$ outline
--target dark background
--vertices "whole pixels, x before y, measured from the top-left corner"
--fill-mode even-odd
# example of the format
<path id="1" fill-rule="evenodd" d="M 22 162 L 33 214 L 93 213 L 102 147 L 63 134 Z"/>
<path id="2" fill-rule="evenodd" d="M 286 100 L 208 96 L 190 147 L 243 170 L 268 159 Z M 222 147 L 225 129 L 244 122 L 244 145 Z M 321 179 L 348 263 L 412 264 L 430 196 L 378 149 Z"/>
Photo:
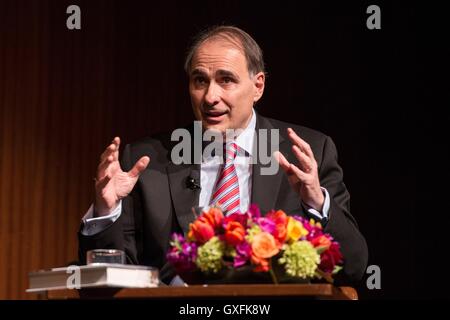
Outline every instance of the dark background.
<path id="1" fill-rule="evenodd" d="M 445 234 L 447 177 L 448 147 L 446 128 L 449 118 L 442 110 L 449 105 L 436 97 L 445 90 L 448 81 L 441 62 L 448 58 L 448 34 L 442 8 L 402 2 L 390 3 L 373 2 L 293 1 L 114 1 L 110 0 L 72 1 L 0 1 L 0 219 L 0 298 L 31 298 L 22 291 L 27 285 L 27 271 L 64 264 L 76 258 L 76 234 L 80 219 L 93 199 L 92 180 L 100 153 L 114 136 L 120 136 L 125 144 L 143 136 L 182 126 L 193 120 L 189 100 L 186 77 L 182 69 L 186 48 L 195 33 L 210 25 L 223 23 L 236 25 L 251 34 L 263 49 L 268 73 L 265 95 L 256 109 L 263 115 L 311 127 L 332 137 L 337 146 L 346 184 L 352 196 L 352 212 L 368 242 L 370 262 L 381 267 L 381 290 L 367 290 L 364 280 L 358 289 L 362 298 L 417 298 L 448 297 L 445 263 L 448 244 Z M 66 7 L 72 4 L 81 6 L 81 30 L 69 31 L 66 27 Z M 368 30 L 366 9 L 371 3 L 381 6 L 382 30 Z"/>

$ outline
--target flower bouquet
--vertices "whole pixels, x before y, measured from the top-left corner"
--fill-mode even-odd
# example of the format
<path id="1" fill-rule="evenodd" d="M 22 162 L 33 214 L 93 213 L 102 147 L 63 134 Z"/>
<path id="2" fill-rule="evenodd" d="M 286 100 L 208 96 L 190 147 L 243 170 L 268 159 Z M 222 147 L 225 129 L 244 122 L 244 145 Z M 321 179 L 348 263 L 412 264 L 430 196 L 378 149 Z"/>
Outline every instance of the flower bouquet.
<path id="1" fill-rule="evenodd" d="M 259 282 L 308 282 L 313 279 L 324 279 L 332 283 L 332 275 L 340 271 L 343 260 L 339 244 L 328 234 L 324 233 L 320 224 L 299 216 L 289 216 L 281 210 L 273 210 L 262 216 L 259 209 L 256 205 L 251 205 L 247 213 L 237 212 L 225 217 L 219 207 L 213 207 L 201 213 L 194 222 L 190 224 L 188 235 L 173 234 L 167 259 L 173 265 L 180 276 L 188 283 Z"/>

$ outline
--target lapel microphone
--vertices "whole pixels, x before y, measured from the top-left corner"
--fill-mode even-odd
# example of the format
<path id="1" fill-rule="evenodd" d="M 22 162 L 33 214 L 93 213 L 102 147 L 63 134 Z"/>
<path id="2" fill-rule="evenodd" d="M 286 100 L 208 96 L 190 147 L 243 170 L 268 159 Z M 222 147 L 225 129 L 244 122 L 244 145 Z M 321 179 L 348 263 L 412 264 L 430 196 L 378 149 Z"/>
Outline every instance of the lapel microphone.
<path id="1" fill-rule="evenodd" d="M 192 171 L 189 177 L 187 177 L 186 183 L 186 187 L 192 190 L 196 190 L 201 189 L 200 182 L 199 172 L 197 171 Z"/>

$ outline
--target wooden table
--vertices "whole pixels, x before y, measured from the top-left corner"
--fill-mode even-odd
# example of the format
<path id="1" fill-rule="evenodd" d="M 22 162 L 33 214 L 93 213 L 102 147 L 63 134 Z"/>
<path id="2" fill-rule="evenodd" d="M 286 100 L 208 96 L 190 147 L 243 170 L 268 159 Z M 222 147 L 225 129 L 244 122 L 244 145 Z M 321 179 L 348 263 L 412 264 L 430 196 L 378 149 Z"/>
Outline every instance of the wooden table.
<path id="1" fill-rule="evenodd" d="M 235 298 L 282 297 L 290 297 L 324 299 L 357 300 L 358 298 L 356 290 L 350 287 L 336 287 L 330 284 L 256 284 L 234 285 L 194 285 L 186 287 L 173 287 L 165 286 L 154 288 L 96 288 L 77 290 L 52 290 L 44 292 L 42 298 L 54 300 L 57 299 L 150 299 L 204 298 L 220 298 L 231 297 Z"/>

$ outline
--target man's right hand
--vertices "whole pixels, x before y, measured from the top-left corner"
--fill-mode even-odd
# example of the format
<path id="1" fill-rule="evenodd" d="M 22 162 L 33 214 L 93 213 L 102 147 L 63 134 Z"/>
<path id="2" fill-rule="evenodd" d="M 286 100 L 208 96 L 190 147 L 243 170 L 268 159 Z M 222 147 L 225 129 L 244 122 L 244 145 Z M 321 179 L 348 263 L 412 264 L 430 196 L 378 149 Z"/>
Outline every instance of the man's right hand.
<path id="1" fill-rule="evenodd" d="M 119 153 L 120 139 L 119 137 L 115 137 L 111 144 L 105 149 L 100 158 L 100 163 L 97 170 L 95 185 L 96 195 L 94 209 L 94 216 L 96 217 L 108 215 L 117 207 L 121 199 L 125 197 L 130 193 L 137 181 L 141 172 L 148 166 L 150 159 L 148 156 L 144 156 L 139 159 L 130 171 L 126 172 L 122 171 L 119 161 Z"/>

